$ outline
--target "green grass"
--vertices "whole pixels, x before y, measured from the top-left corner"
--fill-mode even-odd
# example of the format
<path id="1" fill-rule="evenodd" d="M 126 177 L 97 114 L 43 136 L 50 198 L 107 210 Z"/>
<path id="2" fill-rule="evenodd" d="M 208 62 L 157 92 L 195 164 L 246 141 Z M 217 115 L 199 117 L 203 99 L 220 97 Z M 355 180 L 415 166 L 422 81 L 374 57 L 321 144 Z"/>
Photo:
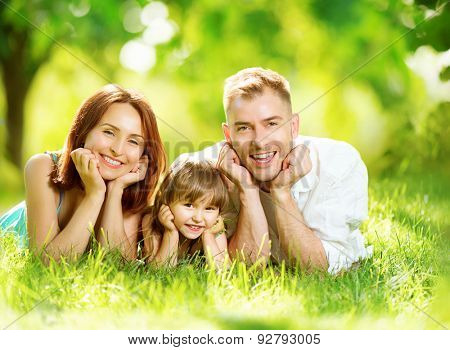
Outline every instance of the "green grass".
<path id="1" fill-rule="evenodd" d="M 338 276 L 306 275 L 283 266 L 271 266 L 262 271 L 235 264 L 231 270 L 221 273 L 208 270 L 199 258 L 174 269 L 156 270 L 138 262 L 124 263 L 113 253 L 106 254 L 98 249 L 84 255 L 81 260 L 73 264 L 63 263 L 45 266 L 27 251 L 18 251 L 12 239 L 2 239 L 0 245 L 0 309 L 2 329 L 18 318 L 8 329 L 206 329 L 394 329 L 442 329 L 439 323 L 447 327 L 450 323 L 448 300 L 450 289 L 448 251 L 450 219 L 450 186 L 445 178 L 436 175 L 420 176 L 409 175 L 371 180 L 370 189 L 370 218 L 363 226 L 364 235 L 374 248 L 374 257 L 362 262 L 360 268 Z"/>

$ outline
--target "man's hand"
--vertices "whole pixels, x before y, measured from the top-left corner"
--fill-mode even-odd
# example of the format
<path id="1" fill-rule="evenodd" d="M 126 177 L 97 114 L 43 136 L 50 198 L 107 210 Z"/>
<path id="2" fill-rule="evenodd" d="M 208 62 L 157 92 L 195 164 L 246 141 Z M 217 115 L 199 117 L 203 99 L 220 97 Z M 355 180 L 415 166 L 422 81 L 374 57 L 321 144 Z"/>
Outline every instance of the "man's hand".
<path id="1" fill-rule="evenodd" d="M 253 177 L 247 169 L 241 165 L 240 159 L 235 151 L 228 142 L 222 146 L 216 166 L 225 176 L 229 180 L 237 186 L 241 192 L 247 189 L 256 189 L 257 187 L 253 180 Z"/>
<path id="2" fill-rule="evenodd" d="M 71 158 L 82 181 L 84 186 L 86 195 L 104 195 L 106 191 L 106 185 L 104 180 L 100 174 L 99 169 L 98 171 L 99 162 L 95 155 L 93 154 L 91 150 L 83 148 L 79 148 L 71 151 Z"/>
<path id="3" fill-rule="evenodd" d="M 136 183 L 145 179 L 148 167 L 148 155 L 143 155 L 140 159 L 137 165 L 128 173 L 116 179 L 109 182 L 108 185 L 108 189 L 117 186 L 121 189 L 124 189 Z"/>
<path id="4" fill-rule="evenodd" d="M 298 145 L 290 151 L 290 152 L 282 162 L 282 168 L 280 172 L 275 179 L 274 179 L 268 184 L 271 192 L 287 191 L 290 192 L 292 185 L 311 171 L 312 166 L 309 149 L 304 145 Z"/>

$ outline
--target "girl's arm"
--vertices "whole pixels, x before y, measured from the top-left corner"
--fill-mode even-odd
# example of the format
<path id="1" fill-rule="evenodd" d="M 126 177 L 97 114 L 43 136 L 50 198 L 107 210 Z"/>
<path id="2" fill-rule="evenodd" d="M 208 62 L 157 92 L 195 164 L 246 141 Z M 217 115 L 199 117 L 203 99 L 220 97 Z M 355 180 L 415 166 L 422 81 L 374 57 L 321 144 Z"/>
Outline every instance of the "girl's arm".
<path id="1" fill-rule="evenodd" d="M 214 266 L 221 267 L 226 263 L 228 259 L 227 246 L 227 238 L 224 232 L 224 228 L 223 219 L 220 217 L 218 222 L 211 228 L 206 230 L 202 235 L 202 240 L 203 250 L 210 266 Z"/>
<path id="2" fill-rule="evenodd" d="M 49 175 L 52 171 L 53 163 L 49 156 L 43 154 L 33 156 L 27 163 L 25 167 L 26 200 L 27 206 L 27 225 L 31 248 L 37 248 L 36 253 L 40 254 L 43 250 L 47 255 L 42 256 L 46 262 L 49 257 L 58 260 L 64 256 L 71 260 L 76 258 L 85 251 L 93 228 L 103 204 L 105 193 L 105 183 L 98 172 L 95 157 L 88 151 L 79 149 L 72 152 L 72 158 L 85 186 L 85 193 L 84 197 L 72 216 L 65 228 L 61 231 L 58 223 L 57 210 L 55 199 L 55 187 L 51 184 Z"/>
<path id="3" fill-rule="evenodd" d="M 123 257 L 128 260 L 132 260 L 137 258 L 137 241 L 139 225 L 141 214 L 139 213 L 127 215 L 123 213 L 122 202 L 123 191 L 129 186 L 144 179 L 148 168 L 148 158 L 144 155 L 134 170 L 117 179 L 113 180 L 108 183 L 106 197 L 101 218 L 100 229 L 97 233 L 97 238 L 100 244 L 104 246 L 108 249 L 119 249 Z"/>

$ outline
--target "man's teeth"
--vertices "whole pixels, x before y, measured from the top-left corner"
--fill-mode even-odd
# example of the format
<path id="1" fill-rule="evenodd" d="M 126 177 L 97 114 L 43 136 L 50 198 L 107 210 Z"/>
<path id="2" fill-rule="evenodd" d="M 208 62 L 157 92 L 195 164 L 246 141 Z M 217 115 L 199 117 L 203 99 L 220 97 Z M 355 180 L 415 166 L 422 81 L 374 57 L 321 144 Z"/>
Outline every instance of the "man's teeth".
<path id="1" fill-rule="evenodd" d="M 275 154 L 275 152 L 267 152 L 269 153 L 259 154 L 252 155 L 253 158 L 259 160 L 266 160 L 274 156 Z"/>
<path id="2" fill-rule="evenodd" d="M 109 163 L 115 166 L 117 166 L 121 164 L 121 163 L 122 162 L 116 161 L 106 156 L 103 156 L 104 159 Z"/>

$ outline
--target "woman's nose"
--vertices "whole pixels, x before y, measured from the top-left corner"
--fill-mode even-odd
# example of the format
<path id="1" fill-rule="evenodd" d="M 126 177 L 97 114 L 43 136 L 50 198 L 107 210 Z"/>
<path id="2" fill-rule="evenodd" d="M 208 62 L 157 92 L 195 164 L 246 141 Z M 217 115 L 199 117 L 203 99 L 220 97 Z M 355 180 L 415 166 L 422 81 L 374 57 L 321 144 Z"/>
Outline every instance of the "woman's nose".
<path id="1" fill-rule="evenodd" d="M 123 150 L 123 142 L 119 140 L 117 140 L 111 144 L 110 149 L 113 154 L 113 155 L 117 156 L 122 154 Z"/>

